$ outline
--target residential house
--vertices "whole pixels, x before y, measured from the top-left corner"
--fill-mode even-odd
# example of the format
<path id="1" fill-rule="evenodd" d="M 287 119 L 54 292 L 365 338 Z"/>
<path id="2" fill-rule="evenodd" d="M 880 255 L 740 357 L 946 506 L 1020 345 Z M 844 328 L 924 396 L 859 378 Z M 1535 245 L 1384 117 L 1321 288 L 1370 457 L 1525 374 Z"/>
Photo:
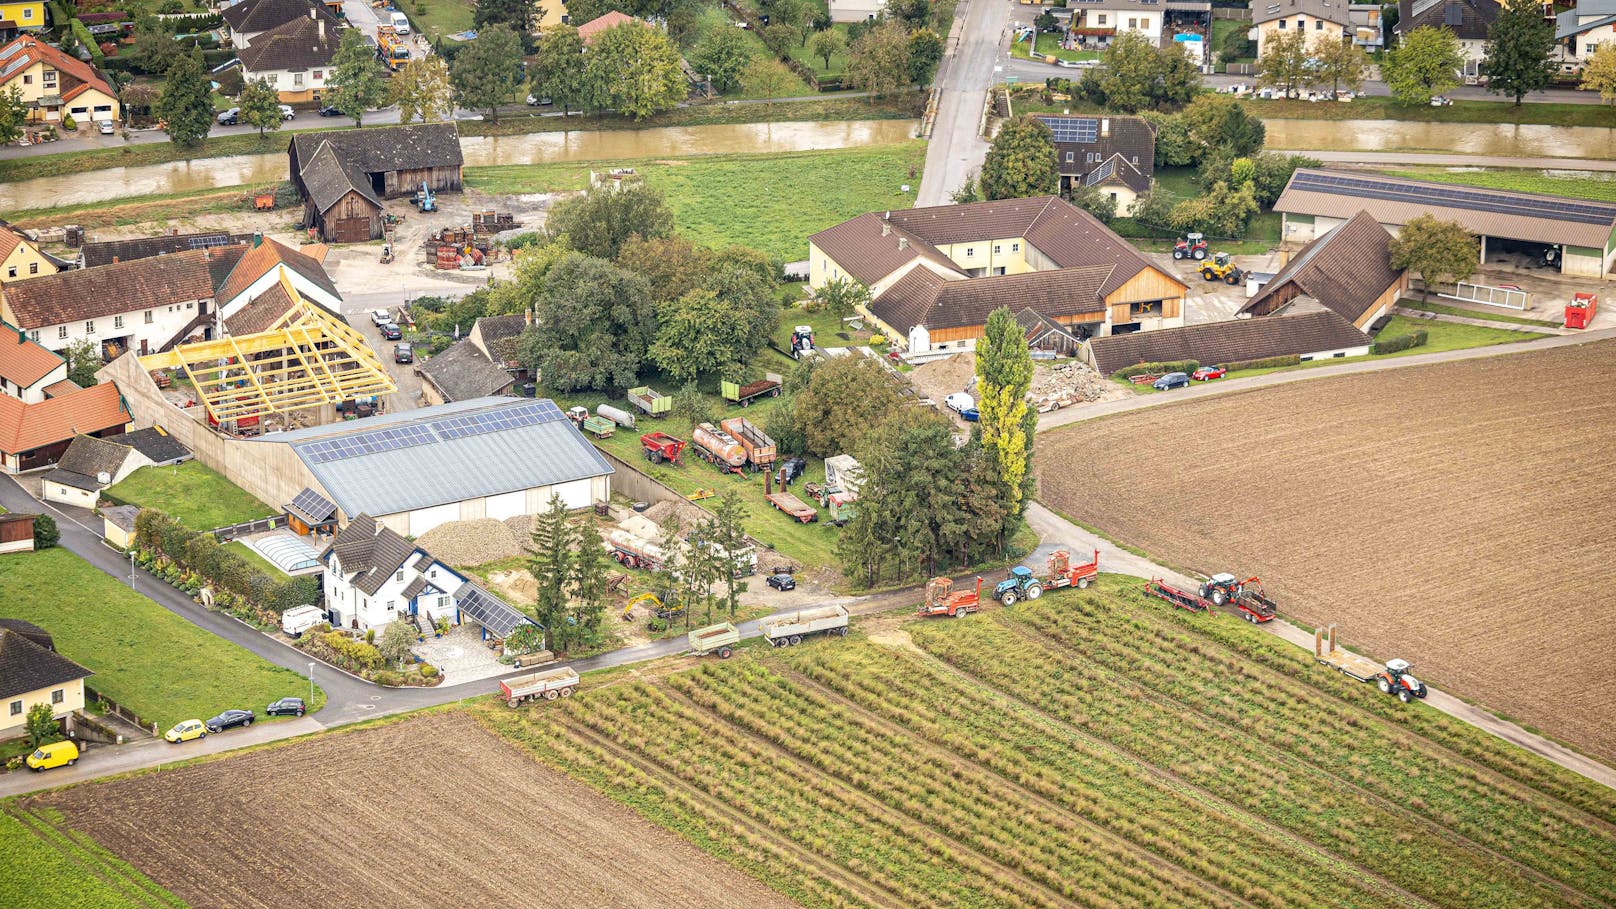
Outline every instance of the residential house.
<path id="1" fill-rule="evenodd" d="M 1074 10 L 1070 32 L 1079 45 L 1106 46 L 1117 35 L 1128 33 L 1138 34 L 1154 46 L 1159 46 L 1162 41 L 1166 4 L 1158 0 L 1076 0 L 1068 6 Z"/>
<path id="2" fill-rule="evenodd" d="M 277 90 L 280 100 L 285 103 L 319 101 L 332 74 L 331 66 L 340 44 L 339 29 L 329 21 L 329 16 L 321 14 L 323 7 L 310 7 L 305 15 L 255 35 L 250 44 L 239 52 L 243 77 L 249 81 L 264 81 Z"/>
<path id="3" fill-rule="evenodd" d="M 442 619 L 457 625 L 469 619 L 483 625 L 485 636 L 504 638 L 517 627 L 532 621 L 369 514 L 359 514 L 337 533 L 319 558 L 324 567 L 325 603 L 332 626 L 361 632 L 380 628 L 397 619 L 434 623 Z"/>
<path id="4" fill-rule="evenodd" d="M 4 224 L 0 224 L 0 286 L 9 281 L 24 280 L 42 275 L 54 274 L 60 270 L 56 260 L 41 251 L 37 245 L 18 231 Z"/>
<path id="5" fill-rule="evenodd" d="M 1082 117 L 1059 115 L 1040 115 L 1036 118 L 1048 125 L 1053 133 L 1062 195 L 1068 195 L 1083 187 L 1096 187 L 1116 201 L 1118 213 L 1126 214 L 1136 198 L 1150 189 L 1154 166 L 1155 129 L 1143 118 L 1130 116 Z"/>
<path id="6" fill-rule="evenodd" d="M 631 23 L 637 23 L 643 26 L 650 27 L 649 23 L 616 10 L 612 10 L 578 27 L 579 36 L 585 48 L 591 45 L 600 33 L 618 26 Z"/>
<path id="7" fill-rule="evenodd" d="M 1253 318 L 1218 321 L 1156 331 L 1090 338 L 1081 355 L 1101 374 L 1110 375 L 1138 364 L 1192 361 L 1225 366 L 1275 357 L 1297 356 L 1304 361 L 1368 354 L 1370 338 L 1345 319 L 1327 309 Z"/>
<path id="8" fill-rule="evenodd" d="M 280 290 L 282 275 L 302 299 L 316 304 L 334 314 L 339 313 L 343 299 L 319 259 L 271 239 L 258 236 L 220 284 L 215 295 L 218 313 L 228 323 L 234 315 L 249 303 L 271 290 Z"/>
<path id="9" fill-rule="evenodd" d="M 1399 298 L 1408 292 L 1409 280 L 1406 271 L 1391 266 L 1390 244 L 1392 235 L 1366 211 L 1360 211 L 1340 226 L 1307 244 L 1241 308 L 1239 315 L 1264 316 L 1280 313 L 1327 309 L 1364 333 L 1391 310 Z"/>
<path id="10" fill-rule="evenodd" d="M 9 41 L 26 31 L 43 29 L 47 27 L 45 4 L 42 0 L 4 0 L 0 5 L 0 39 Z"/>
<path id="11" fill-rule="evenodd" d="M 522 367 L 516 356 L 516 344 L 519 337 L 532 323 L 532 312 L 521 315 L 497 316 L 480 318 L 475 321 L 467 337 L 491 362 L 508 370 L 521 371 Z"/>
<path id="12" fill-rule="evenodd" d="M 832 23 L 850 23 L 872 21 L 878 18 L 885 9 L 886 0 L 829 0 L 829 15 Z"/>
<path id="13" fill-rule="evenodd" d="M 17 90 L 29 109 L 29 121 L 56 123 L 69 113 L 83 127 L 94 121 L 119 121 L 121 111 L 115 90 L 95 68 L 30 34 L 25 34 L 0 47 L 0 91 Z"/>
<path id="14" fill-rule="evenodd" d="M 1467 76 L 1479 75 L 1479 65 L 1485 56 L 1489 29 L 1503 8 L 1497 0 L 1400 0 L 1398 6 L 1399 16 L 1393 31 L 1400 36 L 1406 36 L 1417 27 L 1445 28 L 1457 37 L 1465 61 L 1464 71 Z"/>
<path id="15" fill-rule="evenodd" d="M 243 0 L 222 9 L 221 14 L 227 27 L 232 46 L 238 50 L 245 50 L 259 36 L 295 20 L 309 18 L 311 14 L 327 22 L 328 29 L 334 33 L 340 26 L 340 19 L 323 4 L 304 0 Z"/>
<path id="16" fill-rule="evenodd" d="M 26 332 L 0 322 L 0 394 L 11 396 L 27 404 L 40 403 L 55 395 L 78 390 L 77 386 L 67 380 L 68 365 L 65 358 L 30 340 Z"/>
<path id="17" fill-rule="evenodd" d="M 90 671 L 56 652 L 53 645 L 39 643 L 41 634 L 49 642 L 49 636 L 35 626 L 6 618 L 0 629 L 0 703 L 5 706 L 0 712 L 0 738 L 13 738 L 25 734 L 27 713 L 37 705 L 48 705 L 54 718 L 64 719 L 85 706 L 84 679 L 92 675 Z M 20 626 L 27 626 L 28 630 L 12 630 Z"/>
<path id="18" fill-rule="evenodd" d="M 361 242 L 382 237 L 382 199 L 413 195 L 425 184 L 435 192 L 461 191 L 463 158 L 456 124 L 426 124 L 324 133 L 296 133 L 288 145 L 290 177 L 304 201 L 303 226 L 316 228 L 326 242 Z"/>
<path id="19" fill-rule="evenodd" d="M 120 482 L 137 469 L 152 464 L 146 456 L 131 446 L 119 443 L 120 436 L 106 439 L 80 435 L 72 439 L 55 467 L 42 476 L 42 496 L 45 501 L 93 509 L 98 499 L 100 491 Z"/>
<path id="20" fill-rule="evenodd" d="M 1571 9 L 1555 14 L 1555 55 L 1563 73 L 1569 75 L 1577 73 L 1600 47 L 1616 40 L 1616 0 L 1580 0 Z"/>
<path id="21" fill-rule="evenodd" d="M 61 457 L 74 437 L 80 435 L 103 437 L 123 434 L 127 430 L 131 417 L 116 385 L 109 382 L 48 399 L 39 403 L 27 404 L 9 395 L 0 395 L 0 472 L 15 474 L 51 466 Z"/>
<path id="22" fill-rule="evenodd" d="M 1345 0 L 1250 0 L 1253 26 L 1252 30 L 1259 57 L 1263 53 L 1267 40 L 1276 35 L 1299 31 L 1306 33 L 1310 45 L 1319 40 L 1351 40 L 1369 52 L 1383 47 L 1383 39 L 1379 6 L 1370 4 L 1352 4 Z"/>
<path id="23" fill-rule="evenodd" d="M 1182 326 L 1182 302 L 1189 288 L 1088 213 L 1053 196 L 863 214 L 809 237 L 809 284 L 815 290 L 834 280 L 853 280 L 868 286 L 872 301 L 863 311 L 890 337 L 907 339 L 909 353 L 973 348 L 991 311 L 1005 305 L 1019 313 L 1029 308 L 1060 329 L 1070 343 L 1095 335 Z"/>
<path id="24" fill-rule="evenodd" d="M 507 394 L 514 383 L 513 377 L 500 365 L 496 365 L 479 346 L 467 339 L 452 345 L 442 352 L 427 359 L 421 366 L 423 401 L 429 405 Z"/>

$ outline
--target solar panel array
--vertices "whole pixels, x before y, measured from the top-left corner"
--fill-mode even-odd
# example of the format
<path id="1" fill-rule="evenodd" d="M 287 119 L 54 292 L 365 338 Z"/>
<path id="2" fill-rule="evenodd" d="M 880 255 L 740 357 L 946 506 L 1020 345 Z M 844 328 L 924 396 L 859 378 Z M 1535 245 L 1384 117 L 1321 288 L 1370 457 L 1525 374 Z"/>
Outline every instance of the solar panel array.
<path id="1" fill-rule="evenodd" d="M 189 249 L 211 248 L 232 244 L 232 238 L 228 233 L 194 237 L 188 240 Z"/>
<path id="2" fill-rule="evenodd" d="M 313 463 L 322 463 L 428 444 L 439 440 L 426 425 L 406 425 L 355 434 L 313 443 L 300 449 L 303 456 Z"/>
<path id="3" fill-rule="evenodd" d="M 1340 175 L 1297 172 L 1291 185 L 1298 190 L 1353 196 L 1375 200 L 1461 208 L 1471 210 L 1526 217 L 1538 217 L 1586 224 L 1609 225 L 1616 221 L 1616 205 L 1594 203 L 1555 198 L 1551 209 L 1546 209 L 1542 198 L 1525 198 L 1464 189 L 1455 186 L 1394 182 Z"/>
<path id="4" fill-rule="evenodd" d="M 1058 143 L 1095 143 L 1098 137 L 1098 120 L 1090 118 L 1064 118 L 1046 117 L 1041 119 L 1052 129 L 1054 141 Z"/>
<path id="5" fill-rule="evenodd" d="M 448 418 L 427 424 L 442 438 L 448 440 L 552 422 L 564 419 L 564 415 L 554 403 L 548 400 L 540 400 L 509 408 Z"/>
<path id="6" fill-rule="evenodd" d="M 511 607 L 480 588 L 467 584 L 456 596 L 462 616 L 468 616 L 481 625 L 493 635 L 500 638 L 508 637 L 518 626 L 532 621 Z"/>
<path id="7" fill-rule="evenodd" d="M 311 489 L 305 488 L 292 500 L 292 507 L 307 516 L 322 520 L 331 516 L 336 510 L 335 505 Z"/>
<path id="8" fill-rule="evenodd" d="M 1084 178 L 1084 185 L 1092 186 L 1114 175 L 1116 171 L 1116 164 L 1117 158 L 1113 156 L 1107 160 Z"/>

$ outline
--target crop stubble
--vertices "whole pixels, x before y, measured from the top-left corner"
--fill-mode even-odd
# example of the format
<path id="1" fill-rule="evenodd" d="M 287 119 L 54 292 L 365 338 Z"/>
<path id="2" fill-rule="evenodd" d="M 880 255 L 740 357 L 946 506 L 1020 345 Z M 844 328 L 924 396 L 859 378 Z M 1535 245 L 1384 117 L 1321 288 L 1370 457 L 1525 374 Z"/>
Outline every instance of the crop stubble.
<path id="1" fill-rule="evenodd" d="M 1604 342 L 1540 352 L 1302 382 L 1083 423 L 1042 438 L 1037 466 L 1041 498 L 1053 507 L 1169 562 L 1205 571 L 1261 575 L 1287 615 L 1310 624 L 1336 622 L 1344 642 L 1381 657 L 1403 656 L 1432 681 L 1572 742 L 1606 761 L 1616 759 L 1616 693 L 1608 683 L 1616 632 L 1604 603 L 1616 554 L 1616 501 L 1602 489 L 1603 474 L 1616 459 L 1616 342 Z"/>
<path id="2" fill-rule="evenodd" d="M 793 904 L 623 807 L 527 757 L 456 711 L 101 785 L 81 787 L 49 798 L 68 820 L 194 907 L 423 906 L 628 907 L 734 907 L 782 909 Z"/>

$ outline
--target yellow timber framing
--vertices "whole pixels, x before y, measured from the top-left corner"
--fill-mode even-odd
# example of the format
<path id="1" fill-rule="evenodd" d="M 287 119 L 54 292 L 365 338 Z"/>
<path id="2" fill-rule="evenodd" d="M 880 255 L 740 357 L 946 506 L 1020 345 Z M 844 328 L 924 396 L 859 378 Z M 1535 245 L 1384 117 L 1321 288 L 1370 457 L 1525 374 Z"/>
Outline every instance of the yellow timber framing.
<path id="1" fill-rule="evenodd" d="M 211 417 L 221 422 L 335 403 L 359 397 L 392 393 L 398 390 L 386 370 L 359 333 L 319 307 L 304 301 L 282 272 L 279 284 L 294 304 L 268 331 L 177 346 L 169 351 L 139 358 L 143 369 L 182 368 Z"/>

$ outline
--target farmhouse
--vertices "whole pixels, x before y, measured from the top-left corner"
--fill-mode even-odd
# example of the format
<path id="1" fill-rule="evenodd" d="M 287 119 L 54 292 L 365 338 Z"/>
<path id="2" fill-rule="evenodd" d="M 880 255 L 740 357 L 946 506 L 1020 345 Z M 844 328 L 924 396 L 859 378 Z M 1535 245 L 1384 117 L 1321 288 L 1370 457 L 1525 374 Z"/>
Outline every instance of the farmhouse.
<path id="1" fill-rule="evenodd" d="M 119 121 L 120 108 L 116 92 L 105 78 L 92 66 L 30 34 L 24 34 L 0 48 L 0 91 L 17 91 L 28 108 L 28 120 L 55 123 L 70 115 L 80 124 L 86 125 L 92 121 Z"/>
<path id="2" fill-rule="evenodd" d="M 0 394 L 8 395 L 27 404 L 39 403 L 53 396 L 79 390 L 67 378 L 68 364 L 64 358 L 29 339 L 25 332 L 0 322 Z"/>
<path id="3" fill-rule="evenodd" d="M 325 21 L 329 30 L 334 34 L 341 24 L 337 16 L 322 4 L 303 0 L 242 0 L 223 9 L 221 14 L 227 26 L 231 43 L 238 51 L 248 48 L 258 36 L 291 22 L 312 17 Z"/>
<path id="4" fill-rule="evenodd" d="M 1241 308 L 1240 315 L 1260 316 L 1325 308 L 1365 333 L 1375 321 L 1386 315 L 1408 288 L 1407 271 L 1393 268 L 1390 259 L 1390 235 L 1369 213 L 1361 211 L 1340 226 L 1309 243 Z"/>
<path id="5" fill-rule="evenodd" d="M 482 626 L 484 637 L 505 638 L 521 624 L 532 624 L 531 620 L 368 514 L 358 514 L 332 540 L 331 544 L 319 555 L 324 571 L 325 602 L 332 626 L 362 631 L 377 629 L 397 619 L 408 619 L 426 626 L 443 618 L 457 624 L 470 619 Z"/>
<path id="6" fill-rule="evenodd" d="M 361 242 L 382 237 L 382 199 L 411 195 L 424 184 L 436 191 L 460 191 L 463 159 L 456 125 L 452 124 L 427 124 L 327 133 L 298 133 L 288 145 L 291 179 L 304 201 L 303 226 L 316 228 L 326 242 Z"/>
<path id="7" fill-rule="evenodd" d="M 102 490 L 121 481 L 136 470 L 152 463 L 144 454 L 132 447 L 113 440 L 81 435 L 72 439 L 55 467 L 41 477 L 44 501 L 93 508 Z"/>
<path id="8" fill-rule="evenodd" d="M 207 232 L 182 234 L 176 229 L 169 234 L 152 237 L 87 242 L 81 247 L 78 264 L 80 268 L 92 268 L 117 263 L 199 249 L 250 243 L 255 237 L 254 233 Z"/>
<path id="9" fill-rule="evenodd" d="M 312 256 L 269 239 L 258 236 L 218 287 L 216 298 L 218 312 L 227 321 L 249 302 L 273 288 L 279 288 L 283 277 L 296 292 L 300 299 L 316 304 L 334 314 L 340 312 L 342 297 L 320 261 Z"/>
<path id="10" fill-rule="evenodd" d="M 0 284 L 10 281 L 23 280 L 41 275 L 55 274 L 59 269 L 56 260 L 45 254 L 33 242 L 14 229 L 0 222 Z"/>
<path id="11" fill-rule="evenodd" d="M 1380 48 L 1383 44 L 1379 5 L 1355 5 L 1346 0 L 1249 0 L 1259 57 L 1265 51 L 1267 41 L 1276 36 L 1298 31 L 1306 33 L 1309 45 L 1320 40 L 1350 40 L 1369 51 Z"/>
<path id="12" fill-rule="evenodd" d="M 322 7 L 309 7 L 305 14 L 254 36 L 247 47 L 239 51 L 243 77 L 249 81 L 264 81 L 277 90 L 280 101 L 287 103 L 319 101 L 332 74 L 331 67 L 340 43 L 340 31 Z"/>
<path id="13" fill-rule="evenodd" d="M 1497 0 L 1401 0 L 1398 4 L 1399 17 L 1393 31 L 1400 36 L 1406 36 L 1416 27 L 1446 28 L 1458 39 L 1465 62 L 1466 75 L 1477 75 L 1479 64 L 1485 57 L 1488 31 L 1503 7 Z"/>
<path id="14" fill-rule="evenodd" d="M 1138 195 L 1148 191 L 1154 169 L 1155 131 L 1148 121 L 1138 117 L 1082 117 L 1041 115 L 1036 118 L 1048 125 L 1053 133 L 1062 195 L 1068 194 L 1078 187 L 1097 187 L 1116 201 L 1118 213 L 1126 213 Z"/>
<path id="15" fill-rule="evenodd" d="M 1370 339 L 1346 320 L 1325 309 L 1259 318 L 1220 321 L 1157 331 L 1092 338 L 1084 348 L 1086 361 L 1105 376 L 1138 364 L 1196 361 L 1204 365 L 1228 365 L 1276 357 L 1298 356 L 1303 361 L 1363 355 L 1369 352 Z"/>
<path id="16" fill-rule="evenodd" d="M 72 439 L 78 435 L 103 437 L 123 434 L 132 419 L 116 385 L 109 382 L 49 398 L 43 402 L 28 404 L 8 395 L 0 395 L 0 471 L 15 474 L 50 466 L 62 456 Z"/>
<path id="17" fill-rule="evenodd" d="M 1458 222 L 1480 237 L 1480 260 L 1485 264 L 1490 254 L 1511 254 L 1537 261 L 1550 252 L 1558 255 L 1561 273 L 1578 277 L 1603 278 L 1616 262 L 1616 204 L 1540 194 L 1468 187 L 1375 174 L 1298 168 L 1273 208 L 1283 215 L 1282 239 L 1310 242 L 1363 210 L 1395 235 L 1400 226 L 1423 214 Z"/>
<path id="18" fill-rule="evenodd" d="M 419 368 L 423 379 L 422 396 L 428 405 L 506 394 L 515 381 L 501 365 L 496 365 L 481 347 L 468 338 L 452 345 L 441 353 L 430 358 Z"/>
<path id="19" fill-rule="evenodd" d="M 906 338 L 909 353 L 973 348 L 992 309 L 1007 305 L 1019 313 L 1030 309 L 1072 339 L 1183 325 L 1182 303 L 1188 287 L 1162 269 L 1088 213 L 1054 196 L 864 214 L 809 237 L 809 284 L 817 289 L 834 280 L 853 280 L 868 286 L 872 301 L 863 312 L 891 337 Z"/>
<path id="20" fill-rule="evenodd" d="M 28 711 L 40 704 L 49 705 L 54 718 L 61 719 L 84 707 L 84 679 L 92 675 L 90 671 L 56 652 L 48 634 L 30 623 L 9 619 L 0 619 L 0 701 L 6 705 L 0 712 L 0 740 L 24 734 Z"/>

